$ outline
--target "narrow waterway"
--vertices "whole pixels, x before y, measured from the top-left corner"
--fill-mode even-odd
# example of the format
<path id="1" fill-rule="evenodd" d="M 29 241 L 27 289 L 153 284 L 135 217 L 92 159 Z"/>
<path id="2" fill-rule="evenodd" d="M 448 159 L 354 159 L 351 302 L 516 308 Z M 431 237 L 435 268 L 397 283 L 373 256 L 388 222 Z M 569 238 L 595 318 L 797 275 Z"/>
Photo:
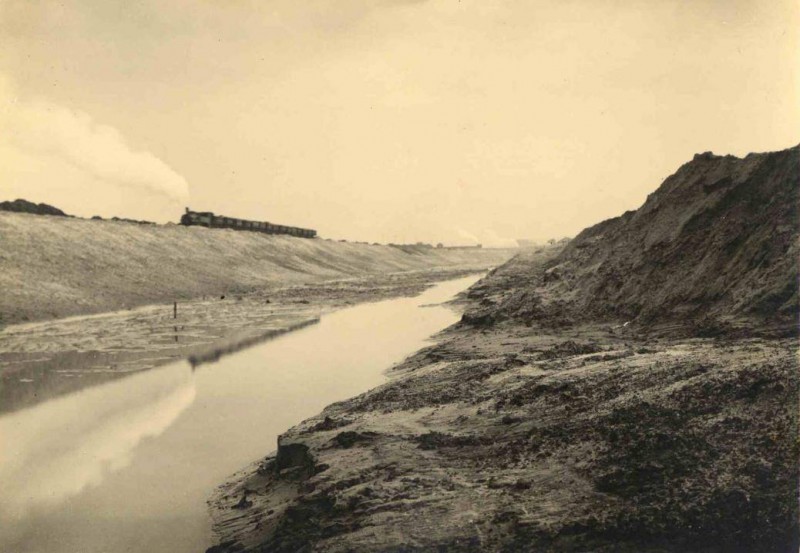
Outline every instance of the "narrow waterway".
<path id="1" fill-rule="evenodd" d="M 278 434 L 335 401 L 356 395 L 385 381 L 387 368 L 421 347 L 431 335 L 458 320 L 458 313 L 439 304 L 476 281 L 476 276 L 441 283 L 418 296 L 365 304 L 327 315 L 319 323 L 192 370 L 187 362 L 177 363 L 45 401 L 33 407 L 0 417 L 0 551 L 29 552 L 193 552 L 201 552 L 211 544 L 206 501 L 216 486 L 237 470 L 275 449 Z"/>

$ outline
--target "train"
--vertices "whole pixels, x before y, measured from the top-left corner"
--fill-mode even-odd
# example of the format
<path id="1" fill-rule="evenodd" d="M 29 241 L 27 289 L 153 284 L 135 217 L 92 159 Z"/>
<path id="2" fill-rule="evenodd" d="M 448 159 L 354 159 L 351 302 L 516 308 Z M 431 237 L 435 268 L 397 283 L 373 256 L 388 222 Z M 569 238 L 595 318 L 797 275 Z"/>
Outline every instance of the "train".
<path id="1" fill-rule="evenodd" d="M 259 232 L 270 234 L 281 234 L 305 238 L 315 238 L 317 234 L 316 230 L 275 224 L 268 222 L 253 221 L 217 215 L 211 212 L 196 212 L 192 211 L 187 207 L 185 212 L 180 219 L 180 224 L 187 226 L 202 226 L 210 228 L 226 228 L 236 230 L 241 230 Z"/>

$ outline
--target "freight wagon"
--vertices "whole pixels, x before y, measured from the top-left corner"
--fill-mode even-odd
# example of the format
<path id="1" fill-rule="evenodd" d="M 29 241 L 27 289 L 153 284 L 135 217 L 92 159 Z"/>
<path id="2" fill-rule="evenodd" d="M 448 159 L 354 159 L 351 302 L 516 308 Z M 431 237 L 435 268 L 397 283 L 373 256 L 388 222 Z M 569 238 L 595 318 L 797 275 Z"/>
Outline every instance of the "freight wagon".
<path id="1" fill-rule="evenodd" d="M 312 229 L 308 229 L 274 224 L 267 222 L 258 222 L 216 215 L 211 212 L 194 212 L 186 208 L 186 211 L 180 220 L 180 224 L 187 226 L 203 226 L 211 228 L 227 228 L 235 230 L 244 230 L 267 233 L 268 234 L 283 234 L 300 237 L 308 238 L 312 238 L 316 237 L 316 231 Z"/>

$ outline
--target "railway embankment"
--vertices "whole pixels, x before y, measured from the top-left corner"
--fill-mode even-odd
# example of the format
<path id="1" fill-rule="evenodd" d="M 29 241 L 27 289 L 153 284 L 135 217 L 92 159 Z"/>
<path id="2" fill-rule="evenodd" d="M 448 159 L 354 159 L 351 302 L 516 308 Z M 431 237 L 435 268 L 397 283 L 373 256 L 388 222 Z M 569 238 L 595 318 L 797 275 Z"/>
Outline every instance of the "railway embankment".
<path id="1" fill-rule="evenodd" d="M 131 308 L 149 304 L 236 295 L 258 290 L 267 291 L 289 286 L 414 271 L 443 270 L 482 270 L 502 263 L 514 254 L 514 250 L 407 248 L 272 235 L 250 232 L 169 225 L 140 225 L 119 221 L 104 221 L 42 216 L 23 213 L 0 212 L 0 286 L 4 291 L 0 298 L 0 325 L 43 320 Z"/>

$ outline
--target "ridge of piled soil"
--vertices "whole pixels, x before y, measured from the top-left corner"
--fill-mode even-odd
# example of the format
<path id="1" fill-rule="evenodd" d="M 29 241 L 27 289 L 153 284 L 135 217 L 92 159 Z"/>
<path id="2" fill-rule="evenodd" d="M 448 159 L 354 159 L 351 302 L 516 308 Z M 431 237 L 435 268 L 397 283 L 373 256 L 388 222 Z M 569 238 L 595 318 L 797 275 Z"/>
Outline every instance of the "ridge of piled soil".
<path id="1" fill-rule="evenodd" d="M 495 304 L 485 305 L 473 317 L 496 320 L 509 317 L 523 322 L 558 328 L 578 323 L 595 322 L 625 323 L 647 329 L 670 327 L 687 335 L 710 335 L 758 332 L 793 334 L 798 314 L 798 259 L 800 255 L 800 237 L 797 231 L 800 194 L 800 145 L 784 151 L 749 155 L 743 158 L 700 153 L 665 180 L 640 208 L 585 229 L 556 256 L 542 266 L 532 267 L 524 281 L 508 287 Z"/>

